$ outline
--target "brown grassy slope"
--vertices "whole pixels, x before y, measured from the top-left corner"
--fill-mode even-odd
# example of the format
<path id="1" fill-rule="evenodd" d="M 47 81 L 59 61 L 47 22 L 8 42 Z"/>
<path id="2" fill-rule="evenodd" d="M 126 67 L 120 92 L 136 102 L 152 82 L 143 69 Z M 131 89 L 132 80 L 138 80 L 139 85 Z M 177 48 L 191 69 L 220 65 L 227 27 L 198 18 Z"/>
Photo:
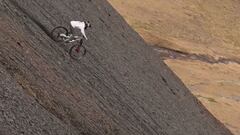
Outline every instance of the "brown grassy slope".
<path id="1" fill-rule="evenodd" d="M 117 0 L 109 0 L 113 5 L 117 6 L 117 8 L 120 12 L 133 27 L 152 44 L 157 44 L 163 46 L 172 47 L 170 48 L 185 51 L 199 53 L 207 53 L 216 56 L 240 57 L 240 56 L 236 49 L 239 51 L 240 47 L 240 38 L 238 38 L 240 35 L 240 14 L 239 10 L 240 6 L 240 1 L 226 0 L 222 1 L 218 0 L 211 1 L 203 0 L 178 0 L 180 1 L 172 0 L 167 1 L 163 0 L 133 0 L 129 1 Z M 170 46 L 166 43 L 168 40 L 171 44 Z"/>
<path id="2" fill-rule="evenodd" d="M 112 5 L 119 11 L 134 29 L 138 31 L 143 38 L 150 44 L 190 53 L 209 55 L 217 58 L 222 57 L 239 60 L 240 58 L 240 11 L 240 1 L 234 0 L 211 0 L 167 0 L 132 0 L 128 1 L 120 0 L 109 0 Z M 237 135 L 240 135 L 240 90 L 240 65 L 235 63 L 223 64 L 211 64 L 203 62 L 190 60 L 167 60 L 165 61 L 203 103 L 207 108 L 233 132 Z"/>
<path id="3" fill-rule="evenodd" d="M 226 64 L 210 64 L 202 62 L 196 61 L 171 60 L 170 60 L 164 61 L 169 65 L 188 87 L 192 92 L 208 109 L 212 114 L 220 120 L 236 135 L 240 134 L 240 93 L 240 73 L 239 68 L 240 70 L 240 65 L 235 63 L 224 65 Z"/>

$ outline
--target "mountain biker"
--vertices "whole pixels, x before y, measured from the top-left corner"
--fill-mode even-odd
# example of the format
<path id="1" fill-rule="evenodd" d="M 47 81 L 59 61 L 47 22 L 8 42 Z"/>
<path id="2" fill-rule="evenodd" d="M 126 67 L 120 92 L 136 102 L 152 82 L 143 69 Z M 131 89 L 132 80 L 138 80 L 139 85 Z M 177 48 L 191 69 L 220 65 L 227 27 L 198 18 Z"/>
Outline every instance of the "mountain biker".
<path id="1" fill-rule="evenodd" d="M 79 29 L 81 32 L 81 33 L 86 40 L 87 40 L 87 38 L 85 32 L 86 29 L 91 27 L 91 25 L 89 21 L 83 21 L 85 22 L 77 21 L 70 21 L 70 29 L 71 31 L 70 32 L 74 35 L 72 36 L 76 37 L 78 36 L 73 36 L 78 34 L 76 33 L 75 29 Z"/>
<path id="2" fill-rule="evenodd" d="M 73 58 L 72 54 L 74 51 L 72 50 L 74 50 L 78 53 L 80 52 L 80 48 L 82 48 L 83 52 L 84 53 L 79 53 L 83 56 L 84 56 L 86 52 L 86 48 L 83 45 L 83 39 L 88 40 L 87 35 L 86 37 L 85 31 L 86 29 L 91 27 L 91 25 L 89 21 L 83 21 L 85 22 L 77 21 L 70 21 L 70 31 L 66 28 L 62 26 L 58 26 L 54 28 L 51 32 L 51 35 L 54 41 L 55 40 L 57 42 L 72 43 L 78 41 L 79 41 L 78 43 L 73 45 L 70 49 L 70 54 Z M 80 34 L 82 35 L 79 35 Z"/>

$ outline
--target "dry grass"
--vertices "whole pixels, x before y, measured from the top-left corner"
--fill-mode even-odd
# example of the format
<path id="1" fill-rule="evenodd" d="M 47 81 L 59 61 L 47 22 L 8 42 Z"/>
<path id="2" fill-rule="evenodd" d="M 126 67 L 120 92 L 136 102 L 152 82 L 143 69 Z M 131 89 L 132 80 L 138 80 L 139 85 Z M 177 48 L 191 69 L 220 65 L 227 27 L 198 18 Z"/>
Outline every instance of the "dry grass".
<path id="1" fill-rule="evenodd" d="M 166 60 L 166 62 L 170 67 L 182 80 L 192 92 L 210 111 L 212 113 L 228 127 L 232 131 L 237 135 L 240 134 L 240 104 L 240 64 L 227 64 L 229 65 L 221 64 L 210 64 L 202 62 L 196 61 L 169 60 Z M 188 66 L 181 66 L 186 65 Z"/>
<path id="2" fill-rule="evenodd" d="M 206 54 L 215 57 L 215 58 L 222 57 L 233 59 L 240 59 L 240 11 L 240 1 L 236 0 L 155 0 L 108 0 L 124 17 L 131 26 L 151 45 L 156 45 L 184 52 L 200 54 Z M 240 135 L 240 65 L 232 63 L 233 64 L 210 64 L 198 61 L 166 60 L 166 62 L 188 87 L 218 119 L 222 121 L 231 131 L 237 135 Z"/>
<path id="3" fill-rule="evenodd" d="M 240 1 L 223 0 L 225 1 L 216 0 L 212 1 L 200 0 L 182 0 L 178 1 L 172 0 L 164 1 L 166 0 L 133 0 L 129 1 L 119 0 L 109 0 L 119 11 L 123 15 L 133 28 L 135 28 L 149 43 L 164 46 L 164 44 L 159 44 L 159 40 L 161 43 L 161 39 L 167 40 L 172 43 L 176 45 L 170 47 L 180 49 L 184 48 L 189 51 L 193 51 L 197 53 L 207 53 L 202 50 L 213 50 L 208 52 L 212 55 L 221 56 L 236 57 L 240 57 L 239 50 L 240 52 L 240 22 L 240 11 L 239 13 L 240 5 Z M 190 43 L 194 44 L 188 47 Z"/>

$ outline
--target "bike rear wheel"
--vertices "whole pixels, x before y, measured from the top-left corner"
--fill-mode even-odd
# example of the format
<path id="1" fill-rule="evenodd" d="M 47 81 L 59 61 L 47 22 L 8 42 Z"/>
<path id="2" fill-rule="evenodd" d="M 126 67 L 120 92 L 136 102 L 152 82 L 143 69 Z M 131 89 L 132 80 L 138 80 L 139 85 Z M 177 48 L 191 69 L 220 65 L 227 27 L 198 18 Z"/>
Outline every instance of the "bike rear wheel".
<path id="1" fill-rule="evenodd" d="M 64 41 L 63 37 L 60 36 L 60 34 L 65 34 L 67 37 L 69 34 L 69 33 L 68 29 L 62 26 L 57 26 L 59 27 L 55 27 L 51 32 L 52 39 L 57 42 L 63 42 Z"/>
<path id="2" fill-rule="evenodd" d="M 86 48 L 82 45 L 80 45 L 76 44 L 78 45 L 73 45 L 70 49 L 69 54 L 71 57 L 72 58 L 76 60 L 78 60 L 85 56 L 86 52 L 87 52 Z"/>

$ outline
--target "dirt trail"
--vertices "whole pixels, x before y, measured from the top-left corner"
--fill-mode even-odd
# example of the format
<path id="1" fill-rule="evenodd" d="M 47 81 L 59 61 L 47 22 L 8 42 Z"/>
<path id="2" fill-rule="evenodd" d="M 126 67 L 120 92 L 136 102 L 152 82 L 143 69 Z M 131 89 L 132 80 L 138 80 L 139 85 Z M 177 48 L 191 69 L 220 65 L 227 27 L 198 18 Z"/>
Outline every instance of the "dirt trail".
<path id="1" fill-rule="evenodd" d="M 213 64 L 224 64 L 235 63 L 240 64 L 240 59 L 222 58 L 224 57 L 217 58 L 217 59 L 212 56 L 203 54 L 196 54 L 175 50 L 168 48 L 157 46 L 156 46 L 152 48 L 154 48 L 154 50 L 158 51 L 162 58 L 167 59 L 172 59 L 189 60 L 197 60 L 208 63 Z"/>

